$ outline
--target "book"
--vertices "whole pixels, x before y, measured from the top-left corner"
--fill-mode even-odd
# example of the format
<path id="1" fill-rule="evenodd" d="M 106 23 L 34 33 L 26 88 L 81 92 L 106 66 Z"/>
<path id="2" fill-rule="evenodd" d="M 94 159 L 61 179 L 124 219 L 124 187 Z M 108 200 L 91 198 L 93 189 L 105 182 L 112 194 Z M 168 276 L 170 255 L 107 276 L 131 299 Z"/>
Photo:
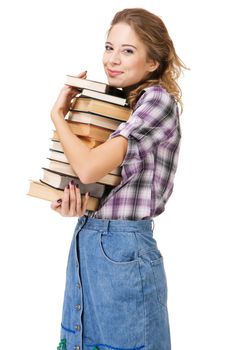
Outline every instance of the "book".
<path id="1" fill-rule="evenodd" d="M 98 146 L 108 140 L 112 132 L 116 130 L 121 123 L 127 121 L 131 115 L 131 111 L 127 105 L 123 90 L 112 87 L 106 84 L 70 76 L 68 76 L 67 83 L 81 90 L 72 100 L 69 111 L 65 119 L 73 134 L 78 136 L 81 141 L 90 149 Z M 82 184 L 79 178 L 70 165 L 60 142 L 58 132 L 54 130 L 52 132 L 52 145 L 50 149 L 50 153 L 47 159 L 49 163 L 42 168 L 43 174 L 39 182 L 31 180 L 28 195 L 51 201 L 63 197 L 65 186 L 72 180 L 79 185 L 82 197 L 86 191 L 90 193 L 87 210 L 98 210 L 99 202 L 99 198 L 103 199 L 109 194 L 113 187 L 119 185 L 122 180 L 120 166 L 110 172 L 97 182 L 89 184 Z"/>
<path id="2" fill-rule="evenodd" d="M 61 142 L 58 140 L 52 139 L 51 142 L 52 142 L 49 149 L 50 150 L 58 152 L 60 152 L 64 153 L 64 152 Z"/>
<path id="3" fill-rule="evenodd" d="M 63 190 L 56 189 L 52 187 L 42 183 L 40 181 L 30 180 L 29 189 L 27 195 L 41 199 L 46 200 L 51 202 L 60 198 L 63 198 L 64 192 Z M 87 206 L 87 210 L 94 211 L 98 209 L 99 203 L 99 199 L 94 197 L 89 196 Z M 82 199 L 85 195 L 81 195 Z"/>
<path id="4" fill-rule="evenodd" d="M 66 119 L 71 121 L 78 122 L 86 124 L 90 124 L 113 130 L 115 131 L 120 124 L 121 123 L 120 121 L 109 118 L 102 116 L 97 115 L 92 113 L 76 111 L 71 111 L 67 113 Z"/>
<path id="5" fill-rule="evenodd" d="M 75 97 L 72 102 L 70 108 L 70 110 L 76 111 L 87 112 L 96 114 L 114 119 L 122 121 L 127 121 L 131 113 L 131 109 L 111 103 L 87 97 L 79 97 L 77 98 Z"/>
<path id="6" fill-rule="evenodd" d="M 100 127 L 95 125 L 76 122 L 70 121 L 72 120 L 67 120 L 67 124 L 68 123 L 71 130 L 75 135 L 85 136 L 89 137 L 94 138 L 98 141 L 102 141 L 103 142 L 107 140 L 112 132 L 112 130 Z"/>
<path id="7" fill-rule="evenodd" d="M 48 159 L 57 161 L 69 164 L 69 162 L 66 156 L 63 151 L 53 149 L 53 144 L 56 143 L 54 144 L 59 143 L 56 141 L 51 145 L 50 152 Z M 118 167 L 110 171 L 110 174 L 121 175 L 121 167 Z M 62 149 L 62 146 L 59 148 Z M 57 147 L 56 144 L 55 147 Z"/>
<path id="8" fill-rule="evenodd" d="M 54 150 L 50 148 L 50 152 L 48 158 L 48 159 L 57 161 L 62 162 L 68 164 L 69 164 L 68 160 L 65 154 L 64 153 L 64 152 Z"/>
<path id="9" fill-rule="evenodd" d="M 73 177 L 77 177 L 77 175 L 74 171 L 70 164 L 65 163 L 50 159 L 48 159 L 48 163 L 42 168 L 45 168 L 52 171 L 61 173 L 62 174 Z M 120 175 L 112 174 L 109 173 L 100 179 L 97 183 L 105 184 L 107 185 L 114 186 L 118 185 L 121 181 L 121 179 L 122 179 Z"/>
<path id="10" fill-rule="evenodd" d="M 86 194 L 84 193 L 89 192 L 91 197 L 100 198 L 103 196 L 106 188 L 107 187 L 103 184 L 97 183 L 87 184 L 83 184 L 78 177 L 66 175 L 59 172 L 53 171 L 50 170 L 52 169 L 42 168 L 43 172 L 43 176 L 40 180 L 41 182 L 57 189 L 64 190 L 71 180 L 73 180 L 74 184 L 79 186 L 81 194 Z"/>
<path id="11" fill-rule="evenodd" d="M 101 92 L 85 89 L 83 89 L 81 93 L 81 96 L 84 96 L 100 100 L 112 103 L 123 106 L 127 105 L 126 98 L 116 96 L 108 94 L 105 94 Z"/>
<path id="12" fill-rule="evenodd" d="M 84 136 L 78 135 L 79 139 L 88 147 L 90 148 L 90 149 L 95 147 L 101 144 L 104 141 L 100 141 L 93 139 L 95 138 L 86 137 L 82 137 Z M 53 130 L 52 133 L 51 139 L 55 142 L 59 142 L 60 144 L 60 140 L 56 130 Z M 61 145 L 57 147 L 63 147 Z"/>
<path id="13" fill-rule="evenodd" d="M 67 75 L 66 78 L 65 84 L 82 89 L 87 89 L 95 91 L 102 93 L 108 94 L 121 97 L 124 97 L 124 92 L 120 89 L 109 85 L 105 83 L 95 81 L 87 79 L 78 78 L 78 77 L 70 75 Z"/>

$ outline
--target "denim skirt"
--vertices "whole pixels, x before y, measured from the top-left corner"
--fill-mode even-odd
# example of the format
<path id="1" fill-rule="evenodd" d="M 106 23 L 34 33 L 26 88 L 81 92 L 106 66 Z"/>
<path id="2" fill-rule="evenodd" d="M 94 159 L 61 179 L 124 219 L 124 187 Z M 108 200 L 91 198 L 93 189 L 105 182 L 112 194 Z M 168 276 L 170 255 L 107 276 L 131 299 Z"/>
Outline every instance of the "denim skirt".
<path id="1" fill-rule="evenodd" d="M 71 244 L 66 273 L 66 283 L 62 316 L 60 349 L 79 350 L 171 350 L 167 305 L 167 287 L 162 255 L 158 249 L 156 241 L 153 237 L 153 220 L 108 220 L 92 218 L 83 215 L 78 221 Z"/>

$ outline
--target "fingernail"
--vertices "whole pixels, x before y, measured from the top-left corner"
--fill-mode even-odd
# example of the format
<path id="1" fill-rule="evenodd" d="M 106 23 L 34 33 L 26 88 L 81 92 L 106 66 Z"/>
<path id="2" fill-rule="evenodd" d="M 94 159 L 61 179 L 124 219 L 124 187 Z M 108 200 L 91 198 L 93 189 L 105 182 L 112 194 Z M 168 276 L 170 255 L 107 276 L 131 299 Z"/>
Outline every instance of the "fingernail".
<path id="1" fill-rule="evenodd" d="M 74 181 L 72 179 L 70 183 L 72 184 L 70 185 L 74 185 Z"/>
<path id="2" fill-rule="evenodd" d="M 90 192 L 87 192 L 86 195 L 89 196 L 90 194 Z"/>
<path id="3" fill-rule="evenodd" d="M 61 198 L 57 200 L 57 203 L 61 203 L 62 201 L 62 199 Z"/>
<path id="4" fill-rule="evenodd" d="M 64 188 L 69 189 L 69 184 Z"/>
<path id="5" fill-rule="evenodd" d="M 79 186 L 80 185 L 76 184 L 76 188 L 79 188 Z"/>

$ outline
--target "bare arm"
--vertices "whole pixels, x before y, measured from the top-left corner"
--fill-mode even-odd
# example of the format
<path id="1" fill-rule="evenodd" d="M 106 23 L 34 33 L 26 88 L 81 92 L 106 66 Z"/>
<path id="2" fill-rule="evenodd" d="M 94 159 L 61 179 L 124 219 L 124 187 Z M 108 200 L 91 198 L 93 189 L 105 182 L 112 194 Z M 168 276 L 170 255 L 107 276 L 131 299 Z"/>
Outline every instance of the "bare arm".
<path id="1" fill-rule="evenodd" d="M 68 160 L 77 175 L 83 183 L 92 183 L 96 182 L 123 162 L 127 149 L 128 142 L 126 138 L 119 136 L 107 141 L 100 145 L 90 150 L 77 136 L 73 134 L 64 118 L 68 111 L 72 98 L 77 94 L 78 90 L 75 88 L 65 85 L 61 91 L 56 102 L 55 103 L 51 112 L 51 117 L 56 129 Z"/>

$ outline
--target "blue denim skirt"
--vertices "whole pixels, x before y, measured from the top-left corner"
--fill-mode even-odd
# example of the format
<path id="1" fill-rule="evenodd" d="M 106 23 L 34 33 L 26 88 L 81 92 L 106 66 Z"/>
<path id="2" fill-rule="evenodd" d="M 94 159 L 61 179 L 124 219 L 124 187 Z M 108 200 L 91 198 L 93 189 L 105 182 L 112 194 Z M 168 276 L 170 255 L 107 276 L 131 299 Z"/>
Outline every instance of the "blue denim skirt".
<path id="1" fill-rule="evenodd" d="M 153 237 L 153 220 L 104 220 L 84 216 L 78 219 L 71 245 L 66 274 L 66 283 L 61 328 L 62 349 L 73 350 L 171 350 L 169 324 L 167 306 L 167 287 L 162 255 L 158 249 L 156 241 Z"/>

